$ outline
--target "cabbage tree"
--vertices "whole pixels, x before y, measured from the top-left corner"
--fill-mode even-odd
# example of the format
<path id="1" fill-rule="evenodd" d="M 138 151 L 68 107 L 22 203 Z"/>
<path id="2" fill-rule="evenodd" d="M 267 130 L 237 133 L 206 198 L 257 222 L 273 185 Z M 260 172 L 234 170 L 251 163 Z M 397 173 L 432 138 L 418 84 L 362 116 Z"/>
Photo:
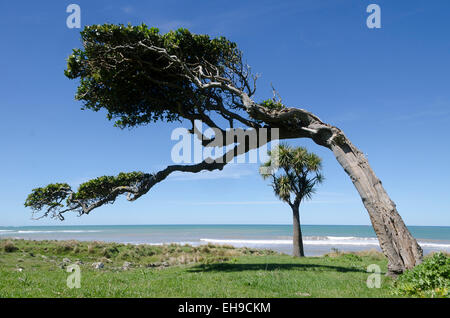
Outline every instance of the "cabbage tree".
<path id="1" fill-rule="evenodd" d="M 271 185 L 276 196 L 291 207 L 293 215 L 293 255 L 297 257 L 304 257 L 304 252 L 299 210 L 300 203 L 307 199 L 311 199 L 312 195 L 315 193 L 316 185 L 322 183 L 323 179 L 321 172 L 322 163 L 320 157 L 313 153 L 309 153 L 305 148 L 301 147 L 293 148 L 286 144 L 282 144 L 268 153 L 271 158 L 274 151 L 278 153 L 278 165 L 274 165 L 271 159 L 264 163 L 260 172 L 263 178 L 271 180 Z M 275 169 L 271 167 L 278 167 Z"/>

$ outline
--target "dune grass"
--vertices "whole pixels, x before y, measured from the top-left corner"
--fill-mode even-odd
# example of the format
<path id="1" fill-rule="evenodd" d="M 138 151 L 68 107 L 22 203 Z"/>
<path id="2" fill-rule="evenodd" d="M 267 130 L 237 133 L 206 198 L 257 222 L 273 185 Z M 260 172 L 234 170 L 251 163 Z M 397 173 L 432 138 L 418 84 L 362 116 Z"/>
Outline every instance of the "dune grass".
<path id="1" fill-rule="evenodd" d="M 387 261 L 379 252 L 347 253 L 331 252 L 328 256 L 297 258 L 267 250 L 258 250 L 246 248 L 234 248 L 230 246 L 206 245 L 197 247 L 174 245 L 155 246 L 143 245 L 138 246 L 113 243 L 65 241 L 0 240 L 0 297 L 392 297 L 390 290 L 393 281 L 385 275 Z M 367 288 L 366 281 L 369 274 L 366 270 L 369 264 L 378 264 L 381 269 L 381 288 Z M 71 273 L 67 272 L 67 266 L 76 263 L 80 266 L 81 274 L 81 288 L 67 288 L 66 281 Z M 102 262 L 104 267 L 98 270 L 91 265 L 97 262 Z"/>

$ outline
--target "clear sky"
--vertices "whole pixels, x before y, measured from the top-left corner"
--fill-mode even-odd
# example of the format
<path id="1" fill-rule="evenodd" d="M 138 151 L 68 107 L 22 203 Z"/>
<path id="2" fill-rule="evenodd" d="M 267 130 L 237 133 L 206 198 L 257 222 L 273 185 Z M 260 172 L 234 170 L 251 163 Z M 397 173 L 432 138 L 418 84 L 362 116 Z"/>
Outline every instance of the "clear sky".
<path id="1" fill-rule="evenodd" d="M 145 23 L 164 32 L 177 27 L 185 27 L 196 33 L 206 33 L 212 36 L 223 35 L 238 43 L 252 69 L 260 74 L 258 98 L 271 98 L 271 82 L 279 92 L 285 104 L 308 109 L 325 121 L 342 128 L 349 138 L 364 152 L 408 225 L 450 225 L 449 167 L 450 151 L 449 133 L 450 113 L 450 2 L 446 0 L 422 1 L 341 0 L 317 1 L 86 1 L 67 1 L 2 1 L 0 5 L 0 105 L 1 109 L 0 142 L 0 226 L 76 224 L 245 224 L 288 224 L 292 221 L 289 205 L 278 202 L 269 186 L 257 174 L 257 164 L 236 164 L 227 166 L 223 172 L 177 175 L 155 186 L 147 195 L 132 204 L 123 199 L 93 211 L 91 215 L 81 217 L 67 216 L 65 223 L 54 220 L 33 221 L 23 203 L 32 188 L 54 182 L 67 182 L 74 186 L 93 177 L 137 170 L 151 173 L 171 164 L 171 150 L 176 142 L 170 139 L 172 130 L 181 125 L 159 123 L 131 130 L 119 130 L 106 120 L 105 113 L 80 110 L 81 104 L 73 99 L 77 84 L 63 75 L 67 57 L 75 47 L 80 47 L 79 30 L 66 28 L 66 7 L 71 3 L 80 4 L 82 25 L 109 23 Z M 312 200 L 301 206 L 301 219 L 304 224 L 371 224 L 355 189 L 331 153 L 307 140 L 296 140 L 291 144 L 304 146 L 323 157 L 325 181 Z M 371 2 L 381 6 L 382 29 L 368 29 L 366 8 Z"/>

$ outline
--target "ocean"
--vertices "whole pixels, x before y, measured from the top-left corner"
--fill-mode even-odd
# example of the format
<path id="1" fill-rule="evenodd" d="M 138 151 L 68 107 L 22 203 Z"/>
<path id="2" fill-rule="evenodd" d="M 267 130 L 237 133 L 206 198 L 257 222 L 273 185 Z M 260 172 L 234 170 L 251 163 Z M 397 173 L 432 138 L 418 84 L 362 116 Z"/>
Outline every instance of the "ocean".
<path id="1" fill-rule="evenodd" d="M 138 244 L 167 244 L 172 243 L 198 245 L 211 243 L 232 245 L 236 247 L 244 247 L 269 249 L 290 254 L 292 247 L 292 225 L 113 225 L 93 225 L 91 226 L 36 226 L 14 227 L 0 227 L 0 238 L 13 238 L 37 240 L 90 240 Z M 336 249 L 343 251 L 354 251 L 374 249 L 380 250 L 377 238 L 371 226 L 357 225 L 302 225 L 305 254 L 309 256 L 322 255 Z M 443 251 L 450 252 L 450 227 L 436 226 L 409 226 L 412 235 L 416 238 L 426 254 L 437 251 Z"/>

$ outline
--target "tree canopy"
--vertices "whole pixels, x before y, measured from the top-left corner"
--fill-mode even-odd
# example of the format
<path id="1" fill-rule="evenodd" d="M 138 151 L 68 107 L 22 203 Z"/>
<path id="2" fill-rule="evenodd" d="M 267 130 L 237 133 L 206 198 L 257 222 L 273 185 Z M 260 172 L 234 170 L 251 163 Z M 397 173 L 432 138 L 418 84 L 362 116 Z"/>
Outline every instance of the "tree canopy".
<path id="1" fill-rule="evenodd" d="M 114 119 L 117 126 L 127 127 L 150 123 L 158 120 L 173 121 L 181 118 L 206 120 L 205 113 L 216 112 L 228 120 L 231 116 L 230 109 L 243 109 L 236 93 L 243 91 L 249 96 L 253 95 L 256 88 L 254 84 L 256 77 L 251 76 L 249 67 L 244 64 L 242 54 L 235 43 L 223 37 L 211 38 L 207 35 L 194 34 L 183 28 L 162 35 L 157 28 L 149 28 L 143 24 L 138 26 L 106 24 L 85 27 L 81 34 L 83 49 L 75 49 L 69 57 L 65 74 L 68 78 L 81 80 L 75 98 L 84 102 L 84 108 L 96 111 L 105 108 L 109 119 Z"/>
<path id="2" fill-rule="evenodd" d="M 25 206 L 32 208 L 34 214 L 44 210 L 44 213 L 37 218 L 50 216 L 64 221 L 63 214 L 70 211 L 76 211 L 80 214 L 87 214 L 94 208 L 104 204 L 113 203 L 120 194 L 127 193 L 130 200 L 135 200 L 138 196 L 131 196 L 137 193 L 138 189 L 145 187 L 146 183 L 151 175 L 140 172 L 133 172 L 129 173 L 121 173 L 116 176 L 103 176 L 90 180 L 79 185 L 78 191 L 74 192 L 70 186 L 66 183 L 60 183 L 50 184 L 45 187 L 34 188 L 25 201 Z"/>
<path id="3" fill-rule="evenodd" d="M 315 186 L 323 181 L 323 175 L 321 174 L 322 162 L 320 157 L 313 153 L 309 153 L 305 147 L 298 147 L 294 148 L 286 144 L 281 144 L 275 149 L 268 152 L 271 157 L 274 150 L 278 152 L 278 166 L 276 170 L 270 167 L 275 167 L 270 159 L 261 166 L 266 169 L 261 170 L 261 174 L 264 179 L 270 178 L 275 195 L 292 207 L 294 205 L 298 206 L 302 200 L 311 198 L 315 191 Z"/>

